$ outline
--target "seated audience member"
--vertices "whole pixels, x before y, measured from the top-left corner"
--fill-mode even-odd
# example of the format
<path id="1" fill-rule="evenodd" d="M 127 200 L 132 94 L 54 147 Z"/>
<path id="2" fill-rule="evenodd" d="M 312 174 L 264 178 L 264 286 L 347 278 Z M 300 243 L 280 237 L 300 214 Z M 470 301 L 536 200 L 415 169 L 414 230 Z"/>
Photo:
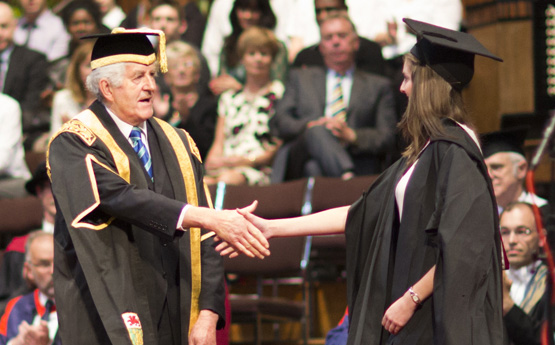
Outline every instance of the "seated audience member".
<path id="1" fill-rule="evenodd" d="M 14 35 L 14 40 L 17 44 L 39 52 L 46 55 L 48 62 L 53 61 L 68 54 L 68 45 L 70 37 L 63 24 L 60 18 L 47 8 L 47 0 L 19 0 L 23 12 L 22 16 L 19 20 Z"/>
<path id="2" fill-rule="evenodd" d="M 540 344 L 540 333 L 542 324 L 547 315 L 545 290 L 548 276 L 547 267 L 539 258 L 539 238 L 533 211 L 531 205 L 521 202 L 508 204 L 500 216 L 500 229 L 505 250 L 511 267 L 503 275 L 503 310 L 504 320 L 510 343 L 516 345 L 527 345 Z"/>
<path id="3" fill-rule="evenodd" d="M 123 20 L 125 19 L 126 15 L 120 6 L 118 6 L 116 0 L 95 0 L 99 7 L 102 17 L 102 24 L 106 26 L 107 28 L 112 29 L 116 27 L 119 27 Z"/>
<path id="4" fill-rule="evenodd" d="M 28 133 L 34 127 L 39 127 L 48 123 L 49 117 L 45 119 L 36 116 L 41 108 L 41 93 L 46 89 L 48 82 L 48 64 L 44 55 L 29 49 L 25 47 L 14 44 L 14 33 L 17 23 L 12 9 L 6 2 L 0 2 L 0 27 L 6 28 L 0 36 L 0 92 L 12 97 L 19 102 L 22 113 L 22 125 L 24 133 Z"/>
<path id="5" fill-rule="evenodd" d="M 53 99 L 51 122 L 49 137 L 53 136 L 62 126 L 66 122 L 88 107 L 96 98 L 85 86 L 87 77 L 91 71 L 90 63 L 92 50 L 94 42 L 86 41 L 76 49 L 72 57 L 68 67 L 65 88 L 56 92 Z"/>
<path id="6" fill-rule="evenodd" d="M 25 273 L 38 287 L 31 293 L 16 297 L 9 302 L 0 322 L 0 345 L 18 345 L 35 344 L 40 345 L 61 344 L 56 337 L 58 329 L 58 320 L 55 306 L 53 276 L 54 245 L 53 234 L 41 231 L 30 233 L 25 252 Z"/>
<path id="7" fill-rule="evenodd" d="M 283 100 L 278 105 L 271 124 L 277 135 L 287 143 L 275 158 L 273 181 L 319 175 L 348 178 L 357 175 L 373 174 L 381 170 L 379 157 L 386 154 L 394 142 L 396 118 L 391 83 L 385 78 L 362 71 L 355 65 L 355 54 L 360 44 L 354 28 L 347 15 L 337 14 L 326 17 L 320 25 L 321 35 L 320 49 L 326 67 L 312 66 L 291 71 Z"/>
<path id="8" fill-rule="evenodd" d="M 208 61 L 210 69 L 214 76 L 218 74 L 220 62 L 220 56 L 224 43 L 225 38 L 232 33 L 232 27 L 230 21 L 230 14 L 234 5 L 234 0 L 214 0 L 211 5 L 209 11 L 202 44 L 202 52 Z M 277 39 L 288 44 L 288 38 L 287 31 L 296 0 L 270 0 L 272 10 L 276 17 L 277 21 L 274 31 Z"/>
<path id="9" fill-rule="evenodd" d="M 153 3 L 150 9 L 150 28 L 163 31 L 166 37 L 166 45 L 175 42 L 182 41 L 182 34 L 188 30 L 188 25 L 184 11 L 180 4 L 174 0 L 160 0 Z M 210 79 L 210 72 L 206 60 L 201 54 L 198 48 L 193 48 L 196 50 L 200 60 L 200 65 L 199 70 L 200 74 L 199 79 L 196 84 L 199 93 L 203 94 L 209 92 L 208 84 Z M 162 97 L 166 96 L 166 103 L 169 96 L 169 90 L 162 76 L 158 76 L 156 80 Z M 165 115 L 157 113 L 158 110 L 155 109 L 156 114 L 159 116 Z"/>
<path id="10" fill-rule="evenodd" d="M 207 172 L 205 179 L 208 183 L 215 183 L 221 181 L 230 184 L 240 184 L 259 185 L 269 183 L 269 167 L 278 146 L 270 134 L 269 127 L 269 120 L 273 116 L 275 103 L 281 98 L 284 90 L 283 84 L 278 80 L 272 80 L 270 71 L 272 63 L 278 51 L 278 42 L 271 30 L 265 28 L 251 27 L 243 32 L 238 41 L 237 49 L 246 72 L 246 81 L 244 87 L 238 91 L 228 90 L 221 95 L 218 106 L 218 116 L 214 142 L 208 154 L 205 165 Z"/>
<path id="11" fill-rule="evenodd" d="M 355 63 L 358 68 L 367 72 L 382 75 L 386 75 L 385 62 L 382 56 L 380 45 L 363 37 L 359 36 L 359 47 L 355 55 Z M 314 0 L 314 5 L 316 13 L 316 20 L 319 26 L 325 18 L 331 14 L 335 14 L 339 13 L 347 15 L 348 8 L 344 0 Z M 317 66 L 324 66 L 323 58 L 318 46 L 320 45 L 316 44 L 302 50 L 297 54 L 292 67 Z"/>
<path id="12" fill-rule="evenodd" d="M 524 187 L 525 179 L 528 169 L 528 164 L 524 155 L 524 142 L 526 135 L 526 130 L 521 128 L 489 133 L 482 135 L 484 160 L 487 166 L 494 190 L 499 212 L 500 212 L 509 204 L 513 202 L 520 201 L 531 203 L 535 202 L 545 216 L 548 214 L 549 206 L 546 200 L 527 192 Z"/>
<path id="13" fill-rule="evenodd" d="M 22 273 L 24 267 L 25 255 L 25 244 L 29 235 L 26 235 L 13 238 L 6 248 L 0 268 L 0 314 L 3 313 L 6 303 L 10 298 L 30 292 L 34 287 L 32 282 L 28 281 Z M 56 213 L 56 209 L 49 179 L 46 170 L 46 162 L 42 161 L 37 167 L 31 179 L 26 182 L 25 188 L 29 194 L 36 195 L 40 200 L 43 212 L 43 217 L 41 230 L 50 233 L 54 233 L 54 221 Z"/>
<path id="14" fill-rule="evenodd" d="M 336 327 L 333 328 L 326 334 L 325 345 L 346 345 L 348 336 L 349 321 L 348 308 L 347 308 L 342 318 Z"/>
<path id="15" fill-rule="evenodd" d="M 164 74 L 164 78 L 171 91 L 167 106 L 169 109 L 163 119 L 176 127 L 185 129 L 191 136 L 195 142 L 202 158 L 204 160 L 214 138 L 215 125 L 217 116 L 217 102 L 214 96 L 207 92 L 200 94 L 197 89 L 197 84 L 199 80 L 200 60 L 198 56 L 198 51 L 192 46 L 184 42 L 177 41 L 170 43 L 167 47 L 168 73 Z"/>
<path id="16" fill-rule="evenodd" d="M 239 90 L 246 81 L 246 73 L 244 65 L 241 62 L 242 57 L 239 52 L 238 47 L 238 39 L 243 31 L 254 26 L 258 26 L 272 30 L 276 27 L 276 18 L 268 0 L 235 0 L 234 4 L 229 17 L 232 27 L 232 31 L 230 35 L 226 37 L 221 51 L 219 64 L 218 77 L 214 78 L 210 83 L 210 88 L 216 96 L 227 90 Z M 285 82 L 287 75 L 288 68 L 287 49 L 283 43 L 278 42 L 278 51 L 276 55 L 273 59 L 273 63 L 271 71 L 271 79 Z"/>
<path id="17" fill-rule="evenodd" d="M 26 195 L 24 186 L 25 182 L 30 176 L 25 160 L 23 145 L 21 121 L 21 111 L 17 101 L 5 94 L 0 94 L 0 139 L 0 198 L 13 198 L 22 197 Z"/>
<path id="18" fill-rule="evenodd" d="M 71 58 L 78 47 L 86 41 L 80 39 L 83 37 L 95 34 L 110 32 L 108 28 L 102 24 L 100 9 L 96 3 L 88 0 L 73 0 L 65 6 L 61 12 L 61 17 L 68 32 L 71 38 L 69 43 L 68 54 L 54 61 L 50 64 L 49 73 L 53 91 L 63 89 L 66 81 L 66 74 Z"/>

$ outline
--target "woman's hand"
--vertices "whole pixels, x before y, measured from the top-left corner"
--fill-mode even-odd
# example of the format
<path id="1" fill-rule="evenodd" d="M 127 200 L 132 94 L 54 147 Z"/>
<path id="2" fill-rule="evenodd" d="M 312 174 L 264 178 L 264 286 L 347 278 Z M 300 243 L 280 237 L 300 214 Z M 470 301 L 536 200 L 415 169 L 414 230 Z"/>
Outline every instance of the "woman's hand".
<path id="1" fill-rule="evenodd" d="M 392 334 L 396 334 L 400 332 L 404 326 L 408 323 L 418 306 L 411 298 L 408 291 L 404 295 L 393 303 L 386 311 L 382 320 L 382 325 L 386 330 Z"/>

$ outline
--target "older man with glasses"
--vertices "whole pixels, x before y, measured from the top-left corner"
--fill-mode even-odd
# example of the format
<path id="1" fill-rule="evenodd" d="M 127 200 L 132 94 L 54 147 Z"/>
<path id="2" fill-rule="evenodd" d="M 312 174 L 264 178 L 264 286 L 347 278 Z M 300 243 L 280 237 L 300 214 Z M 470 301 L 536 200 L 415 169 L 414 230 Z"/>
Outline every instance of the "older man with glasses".
<path id="1" fill-rule="evenodd" d="M 503 276 L 504 282 L 503 287 L 503 314 L 509 340 L 511 344 L 540 344 L 540 334 L 542 323 L 546 318 L 546 300 L 544 296 L 547 276 L 547 267 L 539 258 L 540 251 L 539 238 L 531 205 L 523 202 L 518 202 L 507 205 L 500 217 L 500 230 L 504 245 L 510 265 L 510 269 L 506 271 Z"/>

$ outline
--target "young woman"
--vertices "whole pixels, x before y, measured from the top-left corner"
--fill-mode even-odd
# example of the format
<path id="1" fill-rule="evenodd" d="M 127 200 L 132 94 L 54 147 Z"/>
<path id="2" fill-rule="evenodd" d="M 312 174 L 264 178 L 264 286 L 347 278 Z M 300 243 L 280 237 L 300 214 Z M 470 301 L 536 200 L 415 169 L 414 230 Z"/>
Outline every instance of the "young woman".
<path id="1" fill-rule="evenodd" d="M 472 79 L 474 55 L 479 54 L 499 60 L 470 35 L 407 19 L 406 23 L 416 32 L 419 40 L 405 60 L 401 90 L 408 98 L 408 107 L 398 127 L 410 143 L 401 159 L 392 165 L 355 204 L 299 218 L 267 221 L 248 213 L 244 216 L 264 232 L 267 237 L 345 233 L 347 244 L 347 281 L 350 324 L 348 344 L 503 344 L 501 279 L 502 255 L 495 198 L 477 139 L 469 123 L 462 99 L 461 90 Z M 219 247 L 224 255 L 232 252 L 222 243 Z"/>
<path id="2" fill-rule="evenodd" d="M 241 63 L 244 67 L 246 72 L 246 83 L 239 91 L 229 90 L 223 93 L 220 98 L 218 108 L 219 117 L 217 121 L 214 142 L 208 154 L 205 165 L 208 178 L 204 179 L 209 183 L 215 183 L 221 181 L 231 184 L 269 184 L 270 165 L 278 146 L 274 138 L 270 135 L 269 122 L 275 111 L 275 104 L 283 96 L 284 86 L 280 81 L 271 79 L 270 69 L 278 50 L 278 43 L 273 33 L 268 29 L 256 27 L 252 27 L 243 32 L 238 42 L 238 51 L 241 57 Z"/>

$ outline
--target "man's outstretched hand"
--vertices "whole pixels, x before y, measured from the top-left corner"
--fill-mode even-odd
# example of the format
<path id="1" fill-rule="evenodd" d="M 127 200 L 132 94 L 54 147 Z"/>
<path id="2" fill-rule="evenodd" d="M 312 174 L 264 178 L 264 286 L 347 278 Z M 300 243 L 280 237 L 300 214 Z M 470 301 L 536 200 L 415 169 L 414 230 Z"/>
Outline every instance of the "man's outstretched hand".
<path id="1" fill-rule="evenodd" d="M 246 220 L 240 212 L 251 213 L 256 209 L 257 201 L 254 201 L 252 204 L 244 208 L 236 210 L 226 210 L 218 211 L 211 209 L 200 207 L 191 207 L 188 211 L 183 223 L 184 228 L 196 226 L 211 230 L 216 233 L 216 240 L 220 240 L 226 243 L 225 248 L 229 248 L 229 253 L 232 253 L 231 257 L 237 256 L 239 252 L 243 253 L 251 257 L 257 256 L 262 259 L 270 254 L 268 241 L 258 228 Z M 220 244 L 216 249 L 220 248 L 224 244 Z M 222 253 L 220 255 L 227 255 Z"/>
<path id="2" fill-rule="evenodd" d="M 235 211 L 247 220 L 249 224 L 258 230 L 258 232 L 262 234 L 265 240 L 271 238 L 271 233 L 270 229 L 268 225 L 268 220 L 258 217 L 252 214 L 257 204 L 257 200 L 250 205 L 244 208 L 238 209 Z M 221 242 L 216 248 L 217 252 L 218 250 L 222 256 L 229 256 L 231 258 L 238 256 L 239 254 L 235 249 L 226 242 Z M 216 237 L 216 241 L 220 238 Z M 250 207 L 254 205 L 254 208 Z"/>

